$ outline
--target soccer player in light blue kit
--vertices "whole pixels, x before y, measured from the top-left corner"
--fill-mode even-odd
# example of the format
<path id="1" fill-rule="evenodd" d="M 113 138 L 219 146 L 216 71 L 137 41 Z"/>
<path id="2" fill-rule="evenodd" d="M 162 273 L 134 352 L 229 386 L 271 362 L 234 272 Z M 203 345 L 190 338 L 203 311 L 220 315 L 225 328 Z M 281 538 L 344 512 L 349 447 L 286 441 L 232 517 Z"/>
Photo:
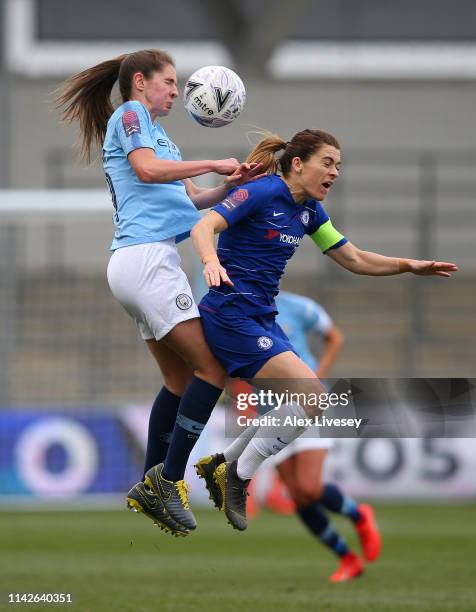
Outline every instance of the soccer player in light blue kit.
<path id="1" fill-rule="evenodd" d="M 281 290 L 275 300 L 278 313 L 276 317 L 277 322 L 289 338 L 296 352 L 301 358 L 316 374 L 320 378 L 325 378 L 337 358 L 344 341 L 342 333 L 333 322 L 331 318 L 322 305 L 308 297 L 294 293 Z M 313 333 L 326 344 L 318 360 L 312 352 L 309 342 L 309 337 Z"/>
<path id="2" fill-rule="evenodd" d="M 360 575 L 364 569 L 363 562 L 355 552 L 350 550 L 344 538 L 340 535 L 327 515 L 326 509 L 346 516 L 353 522 L 359 536 L 365 560 L 374 562 L 380 554 L 381 538 L 375 523 L 373 509 L 365 504 L 358 505 L 335 484 L 322 482 L 324 462 L 334 442 L 331 438 L 321 438 L 316 430 L 315 435 L 299 436 L 274 457 L 277 470 L 295 505 L 296 512 L 311 533 L 340 558 L 340 566 L 330 577 L 331 582 L 348 581 Z M 326 377 L 337 357 L 343 343 L 343 335 L 322 306 L 310 298 L 281 290 L 276 299 L 277 314 L 276 321 L 288 337 L 298 355 L 321 379 Z M 318 336 L 323 343 L 323 348 L 318 362 L 309 345 L 310 334 Z"/>
<path id="3" fill-rule="evenodd" d="M 164 385 L 152 406 L 143 480 L 133 487 L 128 494 L 129 506 L 148 515 L 163 528 L 177 535 L 187 535 L 197 524 L 188 508 L 187 491 L 183 478 L 188 456 L 222 391 L 226 375 L 206 344 L 196 305 L 187 279 L 181 268 L 176 243 L 186 237 L 199 218 L 198 209 L 205 208 L 224 199 L 231 188 L 255 177 L 260 169 L 256 164 L 239 164 L 236 159 L 183 161 L 178 148 L 170 139 L 158 120 L 168 115 L 178 95 L 175 67 L 171 55 L 156 49 L 148 49 L 120 56 L 87 69 L 69 79 L 57 97 L 57 103 L 64 108 L 63 117 L 68 121 L 78 120 L 82 137 L 82 153 L 89 161 L 94 144 L 102 147 L 104 169 L 113 200 L 115 232 L 107 275 L 112 293 L 135 321 L 164 378 Z M 198 188 L 190 179 L 209 172 L 226 176 L 223 185 L 212 189 Z M 110 98 L 111 90 L 117 80 L 123 103 L 114 110 Z M 159 486 L 166 503 L 158 494 Z"/>
<path id="4" fill-rule="evenodd" d="M 458 267 L 452 263 L 395 258 L 361 250 L 351 243 L 334 228 L 321 203 L 339 175 L 341 158 L 340 145 L 333 135 L 319 130 L 303 130 L 286 142 L 274 134 L 260 141 L 248 158 L 248 162 L 260 163 L 267 176 L 236 189 L 193 227 L 192 236 L 197 253 L 204 264 L 204 275 L 210 290 L 200 303 L 205 334 L 210 347 L 229 375 L 254 380 L 254 384 L 276 392 L 298 393 L 308 398 L 318 397 L 326 391 L 313 370 L 297 355 L 293 346 L 275 319 L 277 310 L 275 299 L 286 264 L 306 235 L 310 236 L 320 250 L 344 268 L 354 273 L 376 276 L 394 275 L 409 272 L 419 275 L 450 276 Z M 278 453 L 306 430 L 306 420 L 320 414 L 314 403 L 304 402 L 282 406 L 276 414 L 282 423 L 272 431 L 267 425 L 252 426 L 237 438 L 224 452 L 201 459 L 197 464 L 197 471 L 203 478 L 215 504 L 221 508 L 234 529 L 246 530 L 246 492 L 250 480 L 265 459 Z M 221 233 L 215 249 L 214 233 Z"/>

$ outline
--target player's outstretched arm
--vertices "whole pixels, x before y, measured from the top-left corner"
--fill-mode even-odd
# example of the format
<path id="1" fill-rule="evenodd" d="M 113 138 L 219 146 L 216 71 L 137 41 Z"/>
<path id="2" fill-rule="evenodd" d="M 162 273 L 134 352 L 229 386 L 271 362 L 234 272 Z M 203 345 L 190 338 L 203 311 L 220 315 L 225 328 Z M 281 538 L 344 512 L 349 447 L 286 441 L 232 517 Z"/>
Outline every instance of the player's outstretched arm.
<path id="1" fill-rule="evenodd" d="M 239 162 L 234 158 L 219 160 L 210 160 L 188 161 L 164 160 L 157 158 L 154 151 L 151 149 L 143 147 L 134 150 L 129 154 L 128 159 L 131 165 L 140 181 L 147 183 L 166 183 L 202 175 L 210 172 L 214 172 L 223 175 L 232 175 L 240 166 Z"/>
<path id="2" fill-rule="evenodd" d="M 204 266 L 203 274 L 208 287 L 219 286 L 223 282 L 230 286 L 234 286 L 226 271 L 221 265 L 216 251 L 214 234 L 225 230 L 228 226 L 227 221 L 218 213 L 214 211 L 210 211 L 207 215 L 200 220 L 193 228 L 191 232 L 192 241 L 197 252 Z"/>
<path id="3" fill-rule="evenodd" d="M 351 243 L 349 242 L 338 248 L 329 250 L 327 253 L 334 261 L 346 269 L 356 274 L 376 276 L 383 276 L 394 275 L 409 272 L 419 275 L 435 275 L 445 277 L 450 277 L 452 272 L 458 271 L 458 265 L 448 262 L 441 262 L 389 257 L 376 253 L 361 250 Z"/>

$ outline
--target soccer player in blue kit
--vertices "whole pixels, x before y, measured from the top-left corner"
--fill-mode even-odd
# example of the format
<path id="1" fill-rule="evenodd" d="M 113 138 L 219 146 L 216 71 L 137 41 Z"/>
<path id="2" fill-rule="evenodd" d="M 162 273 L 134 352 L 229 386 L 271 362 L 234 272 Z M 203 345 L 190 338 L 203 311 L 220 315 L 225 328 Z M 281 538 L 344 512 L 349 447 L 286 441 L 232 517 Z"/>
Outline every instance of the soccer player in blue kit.
<path id="1" fill-rule="evenodd" d="M 309 129 L 296 133 L 288 143 L 274 134 L 264 138 L 247 158 L 248 162 L 260 163 L 267 176 L 236 189 L 194 226 L 192 236 L 197 253 L 204 264 L 204 276 L 210 291 L 199 303 L 206 339 L 213 352 L 230 376 L 254 379 L 254 384 L 274 389 L 286 383 L 286 392 L 318 396 L 326 392 L 315 373 L 296 353 L 293 346 L 275 319 L 277 310 L 275 299 L 286 264 L 305 235 L 309 235 L 320 250 L 341 266 L 356 274 L 382 276 L 406 273 L 447 277 L 458 268 L 452 263 L 389 257 L 357 248 L 335 229 L 321 203 L 339 175 L 341 162 L 340 145 L 334 136 L 322 131 Z M 214 503 L 220 507 L 233 527 L 240 530 L 246 529 L 246 495 L 249 482 L 263 461 L 283 449 L 306 430 L 305 419 L 321 414 L 315 406 L 291 403 L 279 409 L 281 425 L 271 432 L 267 425 L 250 426 L 222 453 L 206 457 L 197 463 L 197 472 L 205 481 Z M 214 241 L 214 233 L 220 233 L 217 250 Z"/>
<path id="2" fill-rule="evenodd" d="M 375 522 L 373 508 L 367 504 L 358 504 L 337 485 L 323 480 L 324 462 L 335 441 L 331 438 L 320 437 L 317 428 L 311 428 L 308 432 L 294 440 L 274 457 L 274 464 L 295 505 L 295 512 L 313 535 L 339 557 L 340 563 L 336 571 L 329 578 L 331 582 L 341 582 L 351 580 L 364 572 L 364 564 L 360 557 L 351 549 L 328 516 L 328 511 L 346 516 L 353 524 L 358 534 L 365 561 L 373 562 L 378 558 L 381 548 L 381 537 Z M 277 315 L 276 321 L 286 334 L 300 358 L 322 379 L 327 376 L 339 353 L 344 340 L 342 333 L 322 306 L 308 297 L 281 290 L 276 298 Z M 318 361 L 310 349 L 309 338 L 311 334 L 323 341 L 323 348 Z"/>
<path id="3" fill-rule="evenodd" d="M 107 275 L 112 293 L 136 323 L 143 338 L 162 372 L 164 385 L 152 406 L 143 479 L 130 490 L 127 497 L 129 506 L 146 514 L 162 527 L 176 535 L 186 535 L 197 526 L 188 508 L 187 489 L 183 477 L 188 456 L 222 391 L 226 374 L 207 346 L 188 280 L 181 268 L 176 243 L 185 238 L 200 217 L 197 209 L 206 208 L 224 199 L 231 188 L 258 175 L 259 165 L 239 164 L 236 159 L 182 161 L 179 149 L 169 138 L 158 120 L 168 115 L 178 95 L 176 71 L 172 57 L 161 50 L 147 49 L 120 56 L 87 69 L 67 80 L 56 99 L 66 121 L 78 120 L 82 139 L 82 153 L 89 161 L 94 145 L 102 147 L 103 164 L 113 203 L 115 232 Z M 222 186 L 210 189 L 198 188 L 190 178 L 213 171 L 226 177 Z M 122 102 L 115 110 L 109 96 L 117 80 Z M 158 487 L 167 504 L 160 502 Z"/>

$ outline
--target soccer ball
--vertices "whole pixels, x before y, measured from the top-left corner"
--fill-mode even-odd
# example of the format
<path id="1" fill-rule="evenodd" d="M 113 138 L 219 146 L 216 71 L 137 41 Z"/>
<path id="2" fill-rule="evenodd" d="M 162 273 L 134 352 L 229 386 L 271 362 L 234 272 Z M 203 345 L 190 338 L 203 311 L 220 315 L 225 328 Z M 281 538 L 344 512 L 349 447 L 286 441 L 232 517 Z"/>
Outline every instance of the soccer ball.
<path id="1" fill-rule="evenodd" d="M 184 90 L 184 106 L 193 119 L 203 126 L 215 128 L 229 124 L 240 114 L 244 106 L 246 98 L 246 93 L 243 83 L 237 74 L 228 68 L 221 66 L 206 66 L 195 71 L 186 82 Z"/>

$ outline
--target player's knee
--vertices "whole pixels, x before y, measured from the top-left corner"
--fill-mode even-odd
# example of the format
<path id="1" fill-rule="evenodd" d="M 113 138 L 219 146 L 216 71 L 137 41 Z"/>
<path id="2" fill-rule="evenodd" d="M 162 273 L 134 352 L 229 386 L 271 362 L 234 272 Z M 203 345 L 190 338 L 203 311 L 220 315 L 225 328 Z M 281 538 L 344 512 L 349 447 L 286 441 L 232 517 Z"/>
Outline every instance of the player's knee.
<path id="1" fill-rule="evenodd" d="M 298 507 L 304 506 L 318 500 L 322 494 L 322 484 L 308 479 L 297 479 L 290 492 L 294 502 L 295 502 Z"/>
<path id="2" fill-rule="evenodd" d="M 193 374 L 191 370 L 187 371 L 180 372 L 176 371 L 162 371 L 164 382 L 165 387 L 172 393 L 178 396 L 182 396 L 191 381 Z"/>
<path id="3" fill-rule="evenodd" d="M 216 359 L 213 357 L 210 359 L 204 359 L 203 361 L 198 367 L 195 372 L 196 375 L 211 384 L 219 388 L 224 388 L 226 382 L 227 376 L 226 372 Z"/>
<path id="4" fill-rule="evenodd" d="M 182 384 L 177 384 L 166 379 L 164 381 L 164 386 L 172 393 L 177 396 L 181 397 L 184 393 L 187 386 L 188 385 Z"/>
<path id="5" fill-rule="evenodd" d="M 286 487 L 288 491 L 289 495 L 291 499 L 297 506 L 301 505 L 300 501 L 299 492 L 296 488 L 293 483 L 286 483 Z"/>

